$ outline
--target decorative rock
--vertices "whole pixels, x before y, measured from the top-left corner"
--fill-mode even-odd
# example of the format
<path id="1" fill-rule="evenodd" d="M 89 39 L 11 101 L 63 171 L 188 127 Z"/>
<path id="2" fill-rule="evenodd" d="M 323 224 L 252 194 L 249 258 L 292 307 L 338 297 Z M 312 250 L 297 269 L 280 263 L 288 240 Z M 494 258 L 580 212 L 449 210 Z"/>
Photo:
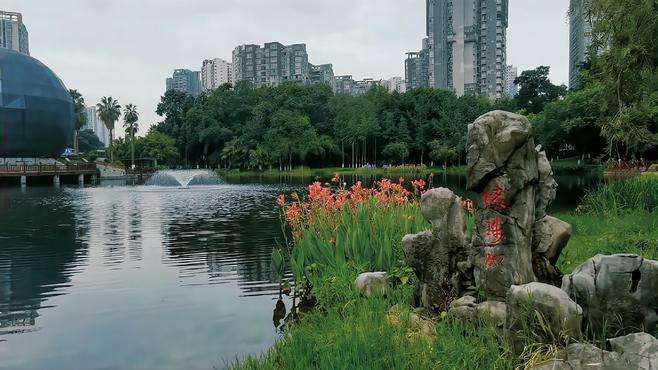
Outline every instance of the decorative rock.
<path id="1" fill-rule="evenodd" d="M 654 331 L 658 322 L 658 262 L 646 259 L 636 255 L 623 254 L 609 256 L 597 255 L 581 265 L 570 275 L 565 276 L 563 280 L 562 289 L 576 302 L 582 306 L 588 327 L 595 333 L 608 332 L 617 332 L 628 333 L 640 331 Z"/>
<path id="2" fill-rule="evenodd" d="M 575 343 L 568 346 L 565 351 L 554 359 L 531 368 L 533 370 L 586 370 L 599 369 L 614 370 L 637 369 L 658 369 L 658 340 L 647 333 L 637 333 L 622 337 L 608 340 L 608 345 L 613 351 L 603 350 L 589 343 Z"/>
<path id="3" fill-rule="evenodd" d="M 489 321 L 496 324 L 498 326 L 504 326 L 506 322 L 507 316 L 507 306 L 505 303 L 496 301 L 486 301 L 481 303 L 476 306 L 476 316 L 482 320 Z"/>
<path id="4" fill-rule="evenodd" d="M 534 251 L 543 255 L 552 263 L 555 264 L 562 250 L 569 241 L 572 231 L 571 225 L 552 216 L 545 216 L 535 223 L 533 243 Z"/>
<path id="5" fill-rule="evenodd" d="M 420 282 L 420 300 L 423 307 L 439 311 L 447 309 L 446 305 L 453 297 L 459 295 L 467 283 L 459 269 L 467 259 L 467 245 L 465 220 L 460 198 L 447 188 L 437 188 L 425 192 L 421 199 L 421 210 L 424 216 L 432 224 L 432 231 L 411 235 L 406 235 L 402 242 L 406 263 L 413 268 Z"/>
<path id="6" fill-rule="evenodd" d="M 636 365 L 638 369 L 658 369 L 658 340 L 650 334 L 642 332 L 611 339 L 608 339 L 607 344 L 612 350 L 621 354 L 621 358 L 631 364 Z"/>
<path id="7" fill-rule="evenodd" d="M 507 296 L 507 327 L 513 332 L 517 332 L 529 323 L 525 321 L 535 316 L 534 311 L 540 312 L 544 320 L 550 327 L 555 338 L 561 337 L 565 335 L 575 339 L 581 337 L 582 308 L 568 297 L 565 292 L 554 286 L 542 283 L 534 282 L 523 285 L 510 287 Z"/>
<path id="8" fill-rule="evenodd" d="M 535 281 L 532 262 L 532 229 L 535 222 L 536 186 L 539 178 L 537 152 L 530 134 L 531 125 L 527 118 L 516 114 L 500 111 L 493 111 L 478 118 L 468 129 L 468 189 L 482 193 L 483 210 L 478 212 L 476 218 L 476 232 L 473 239 L 473 258 L 475 282 L 484 289 L 488 299 L 503 300 L 510 285 L 519 285 Z"/>
<path id="9" fill-rule="evenodd" d="M 502 111 L 494 111 L 481 116 L 472 124 L 468 126 L 467 160 L 469 164 L 468 183 L 468 188 L 484 188 L 482 183 L 491 173 L 504 166 L 512 154 L 521 146 L 528 142 L 531 128 L 530 122 L 524 116 Z"/>
<path id="10" fill-rule="evenodd" d="M 455 300 L 450 303 L 450 308 L 448 312 L 449 317 L 451 317 L 461 321 L 471 321 L 475 318 L 476 314 L 476 298 L 471 296 L 464 296 L 460 298 Z"/>
<path id="11" fill-rule="evenodd" d="M 375 295 L 387 295 L 390 290 L 388 279 L 388 274 L 385 272 L 367 272 L 361 274 L 356 278 L 355 283 L 357 290 L 362 294 L 367 297 Z"/>
<path id="12" fill-rule="evenodd" d="M 549 283 L 553 285 L 561 286 L 562 274 L 555 266 L 562 250 L 567 244 L 572 232 L 571 225 L 552 216 L 545 215 L 544 217 L 535 222 L 533 238 L 533 269 L 537 278 L 540 282 Z"/>
<path id="13" fill-rule="evenodd" d="M 555 198 L 557 189 L 557 183 L 554 179 L 553 172 L 545 152 L 541 151 L 539 146 L 536 150 L 538 153 L 538 162 L 539 185 L 537 195 L 537 200 L 535 210 L 535 218 L 540 219 L 546 216 L 546 209 L 548 208 Z"/>
<path id="14" fill-rule="evenodd" d="M 478 118 L 468 129 L 468 189 L 481 193 L 483 210 L 478 212 L 476 218 L 476 230 L 472 245 L 475 283 L 481 286 L 489 300 L 503 300 L 510 286 L 538 281 L 560 286 L 562 275 L 555 266 L 561 250 L 568 240 L 570 226 L 546 215 L 546 210 L 554 199 L 557 187 L 550 164 L 545 153 L 540 151 L 541 147 L 535 147 L 531 134 L 531 125 L 527 118 L 517 114 L 494 110 Z"/>

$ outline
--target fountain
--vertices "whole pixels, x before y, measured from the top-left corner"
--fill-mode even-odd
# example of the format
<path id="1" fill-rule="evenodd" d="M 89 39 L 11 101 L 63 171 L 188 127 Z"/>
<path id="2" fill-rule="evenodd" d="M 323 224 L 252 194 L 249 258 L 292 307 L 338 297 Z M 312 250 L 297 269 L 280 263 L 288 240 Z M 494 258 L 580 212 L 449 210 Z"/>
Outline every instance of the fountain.
<path id="1" fill-rule="evenodd" d="M 145 183 L 145 185 L 156 186 L 175 186 L 185 188 L 197 185 L 217 185 L 221 183 L 220 179 L 210 170 L 164 170 L 154 173 Z"/>

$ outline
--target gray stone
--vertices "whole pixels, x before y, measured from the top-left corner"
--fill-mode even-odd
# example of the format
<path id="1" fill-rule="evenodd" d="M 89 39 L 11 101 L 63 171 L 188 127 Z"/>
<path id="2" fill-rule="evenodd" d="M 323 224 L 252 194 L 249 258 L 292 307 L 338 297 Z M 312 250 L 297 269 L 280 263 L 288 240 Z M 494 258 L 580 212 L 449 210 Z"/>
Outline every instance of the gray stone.
<path id="1" fill-rule="evenodd" d="M 642 332 L 626 335 L 626 336 L 608 339 L 607 344 L 611 350 L 621 354 L 621 358 L 630 364 L 636 365 L 638 369 L 658 369 L 658 340 L 650 334 Z"/>
<path id="2" fill-rule="evenodd" d="M 564 276 L 561 288 L 575 301 L 582 306 L 587 325 L 593 333 L 611 332 L 630 333 L 641 331 L 655 331 L 658 320 L 658 262 L 646 259 L 636 255 L 620 254 L 611 256 L 597 255 L 576 268 L 572 274 Z"/>
<path id="3" fill-rule="evenodd" d="M 388 274 L 385 272 L 367 272 L 361 274 L 356 278 L 355 283 L 357 290 L 362 294 L 367 297 L 375 295 L 387 295 L 390 290 L 390 286 L 388 280 Z"/>
<path id="4" fill-rule="evenodd" d="M 546 214 L 546 209 L 548 208 L 555 198 L 557 189 L 557 183 L 554 178 L 552 169 L 548 160 L 545 152 L 542 151 L 538 153 L 538 162 L 539 184 L 537 193 L 536 214 L 536 219 L 542 219 Z"/>
<path id="5" fill-rule="evenodd" d="M 540 169 L 545 176 L 551 175 L 550 164 L 541 160 L 530 133 L 531 125 L 527 118 L 513 113 L 494 111 L 481 116 L 469 127 L 468 142 L 468 189 L 482 193 L 482 204 L 484 209 L 478 212 L 476 218 L 476 231 L 473 241 L 473 262 L 475 283 L 485 291 L 488 300 L 503 300 L 510 286 L 526 284 L 537 280 L 533 264 L 533 241 L 536 218 L 536 210 L 540 179 Z M 559 282 L 560 274 L 555 280 Z"/>
<path id="6" fill-rule="evenodd" d="M 608 346 L 612 351 L 603 350 L 590 343 L 575 343 L 570 345 L 554 359 L 530 368 L 536 370 L 562 369 L 567 370 L 590 370 L 594 369 L 609 370 L 644 369 L 658 369 L 658 341 L 650 335 L 645 333 L 637 333 L 622 337 L 608 340 Z"/>
<path id="7" fill-rule="evenodd" d="M 469 168 L 468 179 L 468 188 L 481 188 L 480 183 L 495 170 L 504 166 L 512 154 L 521 146 L 528 142 L 530 134 L 531 125 L 526 117 L 516 114 L 503 111 L 493 111 L 481 116 L 472 124 L 468 125 L 468 136 L 467 159 Z"/>
<path id="8" fill-rule="evenodd" d="M 497 301 L 486 301 L 481 303 L 476 306 L 476 313 L 478 318 L 485 321 L 489 321 L 499 326 L 505 325 L 507 317 L 507 306 L 505 303 Z"/>
<path id="9" fill-rule="evenodd" d="M 468 260 L 465 218 L 461 203 L 461 199 L 448 189 L 442 188 L 428 190 L 421 198 L 421 210 L 424 216 L 432 224 L 432 230 L 411 235 L 406 235 L 402 241 L 403 250 L 406 262 L 414 271 L 419 280 L 419 290 L 420 302 L 423 307 L 437 311 L 447 310 L 447 306 L 454 296 L 459 296 L 469 282 L 462 270 Z"/>
<path id="10" fill-rule="evenodd" d="M 473 308 L 477 305 L 477 301 L 475 297 L 468 295 L 462 297 L 451 302 L 450 307 L 453 308 L 458 307 L 465 306 Z"/>
<path id="11" fill-rule="evenodd" d="M 537 282 L 510 287 L 507 296 L 507 326 L 513 333 L 527 329 L 527 326 L 533 324 L 529 321 L 536 317 L 535 311 L 542 315 L 544 321 L 550 328 L 553 338 L 544 338 L 550 340 L 564 337 L 577 338 L 581 337 L 582 308 L 568 297 L 565 292 L 554 286 Z"/>
<path id="12" fill-rule="evenodd" d="M 551 216 L 544 216 L 544 217 L 535 222 L 533 244 L 534 251 L 543 255 L 552 263 L 556 263 L 562 250 L 567 244 L 572 233 L 572 228 L 570 224 Z"/>
<path id="13" fill-rule="evenodd" d="M 455 300 L 450 303 L 450 308 L 448 312 L 449 317 L 451 317 L 461 321 L 471 321 L 475 319 L 476 315 L 476 307 L 477 305 L 475 297 L 467 295 Z"/>
<path id="14" fill-rule="evenodd" d="M 562 277 L 562 273 L 555 267 L 561 252 L 568 242 L 572 233 L 572 229 L 571 225 L 556 218 L 551 216 L 546 215 L 535 222 L 533 233 L 533 270 L 538 281 L 558 286 L 561 286 Z"/>

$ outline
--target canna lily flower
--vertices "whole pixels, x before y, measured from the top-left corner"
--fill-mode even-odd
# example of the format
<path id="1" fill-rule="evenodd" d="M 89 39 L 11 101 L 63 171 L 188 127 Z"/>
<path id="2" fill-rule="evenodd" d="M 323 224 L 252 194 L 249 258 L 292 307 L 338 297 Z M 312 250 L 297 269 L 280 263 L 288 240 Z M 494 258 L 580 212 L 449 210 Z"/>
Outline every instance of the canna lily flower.
<path id="1" fill-rule="evenodd" d="M 284 207 L 285 205 L 286 196 L 282 194 L 278 196 L 276 202 L 280 207 Z"/>

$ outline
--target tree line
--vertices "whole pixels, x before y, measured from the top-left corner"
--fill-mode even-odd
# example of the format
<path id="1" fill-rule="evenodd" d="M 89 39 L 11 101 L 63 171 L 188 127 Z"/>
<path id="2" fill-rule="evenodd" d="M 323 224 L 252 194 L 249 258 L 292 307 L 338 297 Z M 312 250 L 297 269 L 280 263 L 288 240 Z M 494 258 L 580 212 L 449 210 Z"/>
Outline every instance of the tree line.
<path id="1" fill-rule="evenodd" d="M 252 87 L 249 83 L 241 82 L 233 86 L 228 84 L 195 98 L 180 92 L 168 91 L 161 99 L 156 112 L 165 119 L 156 126 L 157 130 L 174 138 L 183 165 L 251 169 L 278 168 L 282 170 L 291 168 L 297 165 L 358 167 L 372 165 L 415 163 L 460 162 L 464 159 L 467 125 L 480 115 L 506 103 L 502 102 L 492 103 L 481 97 L 470 95 L 458 97 L 453 92 L 424 88 L 401 94 L 377 86 L 361 96 L 334 95 L 330 87 L 325 85 L 300 86 L 290 82 L 274 87 Z"/>

